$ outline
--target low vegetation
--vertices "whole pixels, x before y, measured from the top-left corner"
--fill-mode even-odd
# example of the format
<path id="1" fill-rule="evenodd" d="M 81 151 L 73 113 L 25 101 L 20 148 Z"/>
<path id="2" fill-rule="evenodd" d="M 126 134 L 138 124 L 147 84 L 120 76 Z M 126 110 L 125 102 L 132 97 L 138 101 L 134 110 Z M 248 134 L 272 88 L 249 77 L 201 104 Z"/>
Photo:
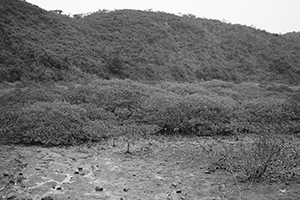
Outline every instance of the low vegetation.
<path id="1" fill-rule="evenodd" d="M 167 82 L 154 85 L 143 84 L 135 81 L 114 79 L 110 80 L 102 80 L 97 79 L 83 84 L 77 83 L 61 85 L 56 82 L 43 87 L 27 86 L 20 84 L 19 88 L 5 89 L 8 91 L 0 96 L 1 107 L 1 133 L 7 137 L 10 142 L 15 143 L 51 145 L 70 145 L 90 141 L 99 141 L 112 137 L 118 137 L 133 134 L 136 139 L 146 134 L 158 133 L 168 135 L 173 134 L 203 136 L 204 135 L 236 135 L 244 133 L 253 133 L 258 134 L 272 127 L 276 133 L 282 133 L 290 135 L 300 133 L 299 123 L 300 117 L 298 96 L 299 92 L 286 85 L 289 89 L 281 92 L 277 90 L 270 90 L 270 86 L 266 86 L 249 83 L 236 84 L 215 80 L 206 82 L 181 84 Z M 129 130 L 141 130 L 134 134 L 127 130 Z M 257 94 L 248 98 L 249 93 Z"/>

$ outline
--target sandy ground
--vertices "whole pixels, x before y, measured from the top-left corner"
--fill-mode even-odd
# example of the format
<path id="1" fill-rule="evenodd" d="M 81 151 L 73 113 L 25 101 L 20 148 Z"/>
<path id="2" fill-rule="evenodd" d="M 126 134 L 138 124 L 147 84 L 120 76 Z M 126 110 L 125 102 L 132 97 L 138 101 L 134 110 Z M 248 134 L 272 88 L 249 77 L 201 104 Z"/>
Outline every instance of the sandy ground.
<path id="1" fill-rule="evenodd" d="M 263 181 L 259 183 L 253 183 L 250 188 L 250 182 L 236 184 L 231 174 L 221 170 L 210 170 L 209 155 L 204 151 L 203 146 L 217 144 L 216 140 L 211 138 L 157 138 L 150 141 L 141 140 L 132 147 L 132 154 L 125 154 L 126 144 L 120 141 L 116 142 L 116 147 L 106 144 L 94 144 L 90 147 L 84 146 L 61 148 L 50 148 L 31 146 L 1 145 L 0 152 L 0 199 L 37 200 L 65 199 L 80 200 L 96 199 L 115 200 L 136 200 L 140 199 L 159 200 L 190 200 L 236 199 L 255 200 L 300 200 L 300 180 L 294 180 L 290 182 L 275 181 L 271 182 Z M 239 191 L 246 189 L 249 188 L 240 196 Z M 228 142 L 232 139 L 225 139 L 220 142 Z"/>

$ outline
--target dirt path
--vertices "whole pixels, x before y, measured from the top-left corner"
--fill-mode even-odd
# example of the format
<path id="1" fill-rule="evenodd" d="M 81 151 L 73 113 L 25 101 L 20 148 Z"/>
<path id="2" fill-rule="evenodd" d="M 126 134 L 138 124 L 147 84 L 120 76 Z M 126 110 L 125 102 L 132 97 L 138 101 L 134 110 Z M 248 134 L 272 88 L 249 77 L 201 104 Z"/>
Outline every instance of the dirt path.
<path id="1" fill-rule="evenodd" d="M 159 199 L 195 199 L 208 200 L 221 199 L 222 195 L 235 199 L 239 199 L 238 189 L 231 175 L 222 171 L 208 171 L 209 164 L 207 155 L 200 146 L 212 144 L 216 141 L 208 138 L 196 139 L 180 139 L 174 140 L 153 140 L 152 145 L 148 145 L 148 141 L 139 141 L 132 150 L 133 154 L 125 154 L 125 144 L 117 143 L 117 147 L 98 145 L 89 148 L 85 147 L 55 148 L 12 146 L 2 145 L 0 152 L 0 199 L 38 200 L 43 199 L 76 199 L 80 200 L 97 199 L 118 200 Z M 269 184 L 265 183 L 253 184 L 250 190 L 244 193 L 243 199 L 281 199 L 300 199 L 300 183 L 294 182 L 289 184 L 281 183 Z M 242 183 L 241 187 L 246 188 L 250 183 Z"/>

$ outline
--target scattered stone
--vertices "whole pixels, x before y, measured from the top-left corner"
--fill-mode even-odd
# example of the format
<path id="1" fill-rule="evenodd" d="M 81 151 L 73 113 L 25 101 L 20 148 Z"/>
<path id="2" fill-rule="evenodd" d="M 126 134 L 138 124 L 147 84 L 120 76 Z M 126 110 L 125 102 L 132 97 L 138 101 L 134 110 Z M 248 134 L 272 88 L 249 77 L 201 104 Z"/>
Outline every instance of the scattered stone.
<path id="1" fill-rule="evenodd" d="M 45 196 L 47 197 L 44 197 L 40 200 L 53 200 L 53 197 L 49 196 Z"/>
<path id="2" fill-rule="evenodd" d="M 11 193 L 7 195 L 6 199 L 8 200 L 12 200 L 18 197 L 13 193 Z"/>
<path id="3" fill-rule="evenodd" d="M 290 182 L 285 182 L 285 185 L 290 185 Z"/>
<path id="4" fill-rule="evenodd" d="M 78 171 L 81 172 L 79 171 L 83 171 L 83 167 L 78 167 Z"/>
<path id="5" fill-rule="evenodd" d="M 62 190 L 62 187 L 57 187 L 56 190 Z"/>
<path id="6" fill-rule="evenodd" d="M 104 190 L 102 187 L 96 186 L 95 191 L 100 192 Z"/>
<path id="7" fill-rule="evenodd" d="M 279 192 L 284 193 L 288 190 L 284 189 L 283 190 L 279 190 Z"/>
<path id="8" fill-rule="evenodd" d="M 171 188 L 176 188 L 177 186 L 177 184 L 176 183 L 172 183 L 171 186 Z"/>
<path id="9" fill-rule="evenodd" d="M 4 177 L 10 176 L 10 174 L 6 171 L 4 171 L 3 174 Z"/>
<path id="10" fill-rule="evenodd" d="M 205 170 L 204 173 L 207 174 L 211 174 L 211 171 L 209 170 Z"/>
<path id="11" fill-rule="evenodd" d="M 269 183 L 273 183 L 277 182 L 277 179 L 275 178 L 271 178 L 269 181 Z"/>
<path id="12" fill-rule="evenodd" d="M 80 175 L 83 176 L 86 174 L 83 172 L 81 172 Z"/>

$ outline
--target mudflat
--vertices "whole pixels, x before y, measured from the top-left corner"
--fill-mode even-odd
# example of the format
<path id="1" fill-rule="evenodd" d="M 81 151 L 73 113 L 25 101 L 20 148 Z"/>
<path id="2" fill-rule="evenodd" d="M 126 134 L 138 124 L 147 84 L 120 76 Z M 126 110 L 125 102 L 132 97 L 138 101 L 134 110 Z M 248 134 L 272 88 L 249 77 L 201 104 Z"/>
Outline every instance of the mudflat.
<path id="1" fill-rule="evenodd" d="M 216 148 L 223 143 L 234 143 L 234 138 L 216 139 L 211 137 L 191 138 L 174 137 L 170 138 L 158 138 L 150 140 L 141 140 L 131 147 L 131 154 L 125 154 L 126 143 L 117 140 L 114 147 L 110 144 L 96 144 L 72 147 L 46 147 L 11 145 L 1 145 L 0 152 L 0 199 L 7 199 L 31 200 L 49 199 L 76 199 L 80 200 L 97 199 L 117 200 L 152 199 L 199 199 L 203 200 L 224 199 L 252 199 L 260 200 L 271 199 L 275 200 L 300 199 L 300 181 L 299 176 L 289 181 L 274 180 L 270 181 L 263 180 L 259 182 L 242 181 L 237 183 L 232 175 L 226 171 L 211 167 L 211 155 L 207 150 L 211 147 Z M 300 168 L 296 168 L 293 173 L 300 175 Z"/>

